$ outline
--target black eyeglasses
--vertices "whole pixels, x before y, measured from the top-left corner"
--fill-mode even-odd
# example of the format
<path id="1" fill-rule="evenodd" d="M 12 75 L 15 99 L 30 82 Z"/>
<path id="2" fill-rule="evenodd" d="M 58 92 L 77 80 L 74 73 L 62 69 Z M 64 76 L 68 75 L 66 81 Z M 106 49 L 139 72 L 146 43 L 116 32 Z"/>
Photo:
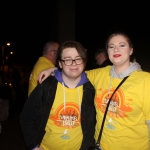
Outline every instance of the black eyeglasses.
<path id="1" fill-rule="evenodd" d="M 76 64 L 77 65 L 79 65 L 83 63 L 83 62 L 82 58 L 80 58 L 76 59 L 72 60 L 72 59 L 61 60 L 59 61 L 63 61 L 66 66 L 69 66 L 73 64 L 74 61 Z"/>

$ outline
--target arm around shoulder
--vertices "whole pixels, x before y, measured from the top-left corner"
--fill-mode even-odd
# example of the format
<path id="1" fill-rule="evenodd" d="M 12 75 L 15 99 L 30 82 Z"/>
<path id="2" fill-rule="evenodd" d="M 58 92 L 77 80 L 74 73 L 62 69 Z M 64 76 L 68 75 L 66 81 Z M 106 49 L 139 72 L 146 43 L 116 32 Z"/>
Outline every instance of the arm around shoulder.
<path id="1" fill-rule="evenodd" d="M 41 71 L 37 78 L 37 79 L 40 84 L 48 77 L 54 72 L 54 70 L 58 69 L 55 67 L 56 68 L 51 68 Z"/>

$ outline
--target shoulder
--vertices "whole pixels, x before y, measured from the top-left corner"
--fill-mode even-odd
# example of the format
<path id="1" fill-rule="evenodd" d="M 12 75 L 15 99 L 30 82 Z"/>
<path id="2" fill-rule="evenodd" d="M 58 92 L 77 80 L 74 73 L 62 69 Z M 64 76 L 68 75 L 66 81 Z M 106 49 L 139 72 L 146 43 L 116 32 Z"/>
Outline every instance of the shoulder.
<path id="1" fill-rule="evenodd" d="M 87 88 L 95 90 L 94 87 L 90 81 L 86 82 L 84 85 L 83 83 L 83 87 L 84 89 Z"/>
<path id="2" fill-rule="evenodd" d="M 54 66 L 54 65 L 50 60 L 45 57 L 41 56 L 43 57 L 39 57 L 39 58 L 35 64 L 34 67 L 42 65 L 46 64 L 44 65 L 49 65 L 49 64 Z"/>
<path id="3" fill-rule="evenodd" d="M 45 86 L 46 85 L 53 84 L 58 82 L 54 76 L 50 76 L 46 78 L 41 84 L 41 85 Z"/>
<path id="4" fill-rule="evenodd" d="M 39 74 L 41 71 L 52 67 L 53 69 L 54 65 L 51 61 L 50 61 L 47 59 L 43 57 L 40 57 L 36 63 L 35 64 L 33 68 L 32 73 Z"/>
<path id="5" fill-rule="evenodd" d="M 130 78 L 139 85 L 144 84 L 144 85 L 148 85 L 149 84 L 150 86 L 150 73 L 149 72 L 141 71 L 136 71 L 132 73 Z"/>
<path id="6" fill-rule="evenodd" d="M 150 78 L 150 73 L 145 71 L 136 71 L 132 73 L 134 74 L 132 75 L 139 77 L 143 79 L 144 78 Z"/>
<path id="7" fill-rule="evenodd" d="M 109 72 L 112 66 L 111 65 L 109 66 L 104 67 L 91 70 L 84 71 L 86 72 L 84 73 L 91 74 L 97 74 L 102 73 Z"/>

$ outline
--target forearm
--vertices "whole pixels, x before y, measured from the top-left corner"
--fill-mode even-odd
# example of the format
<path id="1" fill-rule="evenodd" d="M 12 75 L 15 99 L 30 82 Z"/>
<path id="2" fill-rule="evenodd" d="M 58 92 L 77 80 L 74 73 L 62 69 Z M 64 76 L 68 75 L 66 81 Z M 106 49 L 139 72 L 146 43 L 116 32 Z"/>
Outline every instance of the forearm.
<path id="1" fill-rule="evenodd" d="M 48 77 L 51 75 L 54 75 L 54 70 L 58 69 L 55 67 L 53 68 L 51 68 L 41 71 L 39 75 L 38 76 L 37 80 L 38 80 L 40 84 Z"/>
<path id="2" fill-rule="evenodd" d="M 52 73 L 53 75 L 54 70 L 57 70 L 57 67 L 53 67 L 55 68 L 50 68 L 42 71 L 40 74 L 43 72 L 45 73 L 42 75 L 46 75 L 47 77 L 51 75 Z"/>

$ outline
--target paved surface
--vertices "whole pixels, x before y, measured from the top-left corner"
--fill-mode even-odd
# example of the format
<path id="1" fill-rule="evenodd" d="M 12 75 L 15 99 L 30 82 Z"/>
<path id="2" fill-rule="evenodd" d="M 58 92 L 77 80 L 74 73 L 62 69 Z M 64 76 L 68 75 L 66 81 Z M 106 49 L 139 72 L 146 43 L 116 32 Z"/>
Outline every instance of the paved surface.
<path id="1" fill-rule="evenodd" d="M 2 126 L 2 132 L 0 134 L 0 150 L 27 150 L 27 148 L 24 142 L 19 121 L 19 114 L 15 114 L 14 116 L 9 119 L 5 121 L 1 122 Z"/>

